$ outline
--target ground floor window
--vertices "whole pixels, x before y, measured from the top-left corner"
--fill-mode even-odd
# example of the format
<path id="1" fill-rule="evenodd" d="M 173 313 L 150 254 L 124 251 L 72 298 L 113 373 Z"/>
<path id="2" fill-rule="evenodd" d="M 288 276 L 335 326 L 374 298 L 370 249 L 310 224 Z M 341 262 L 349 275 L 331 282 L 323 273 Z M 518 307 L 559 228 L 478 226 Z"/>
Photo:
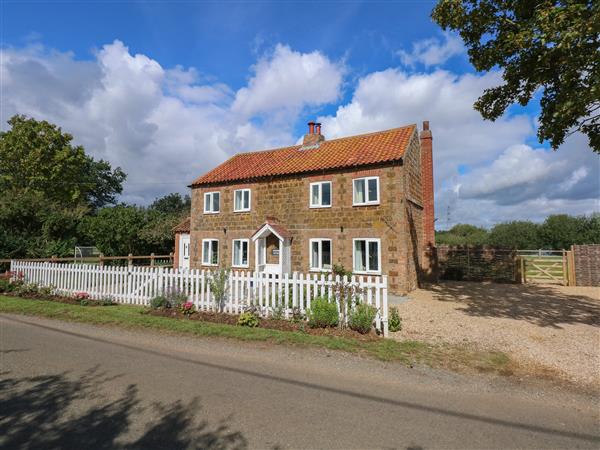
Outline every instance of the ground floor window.
<path id="1" fill-rule="evenodd" d="M 310 239 L 310 270 L 330 270 L 332 267 L 332 253 L 331 240 L 327 239 Z"/>
<path id="2" fill-rule="evenodd" d="M 354 239 L 353 252 L 354 272 L 375 273 L 380 273 L 380 239 Z"/>
<path id="3" fill-rule="evenodd" d="M 248 267 L 248 261 L 249 239 L 234 239 L 233 242 L 233 256 L 232 265 L 235 267 Z"/>
<path id="4" fill-rule="evenodd" d="M 202 263 L 205 265 L 218 265 L 219 259 L 219 241 L 215 239 L 203 239 L 202 254 Z"/>

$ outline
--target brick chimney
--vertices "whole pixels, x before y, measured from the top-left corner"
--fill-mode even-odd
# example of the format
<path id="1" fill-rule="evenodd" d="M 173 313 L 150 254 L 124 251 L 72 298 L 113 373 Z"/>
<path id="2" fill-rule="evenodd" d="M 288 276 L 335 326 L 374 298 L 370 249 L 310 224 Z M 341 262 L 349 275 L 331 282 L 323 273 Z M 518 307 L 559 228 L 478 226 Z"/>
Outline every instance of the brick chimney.
<path id="1" fill-rule="evenodd" d="M 434 206 L 434 192 L 433 169 L 432 142 L 432 134 L 429 128 L 429 121 L 424 121 L 422 130 L 420 133 L 421 157 L 421 177 L 423 204 L 423 214 L 424 248 L 428 245 L 435 246 L 435 229 Z"/>
<path id="2" fill-rule="evenodd" d="M 316 123 L 311 121 L 308 124 L 309 129 L 307 134 L 304 137 L 303 146 L 310 146 L 315 145 L 325 140 L 325 137 L 321 133 L 321 123 Z"/>

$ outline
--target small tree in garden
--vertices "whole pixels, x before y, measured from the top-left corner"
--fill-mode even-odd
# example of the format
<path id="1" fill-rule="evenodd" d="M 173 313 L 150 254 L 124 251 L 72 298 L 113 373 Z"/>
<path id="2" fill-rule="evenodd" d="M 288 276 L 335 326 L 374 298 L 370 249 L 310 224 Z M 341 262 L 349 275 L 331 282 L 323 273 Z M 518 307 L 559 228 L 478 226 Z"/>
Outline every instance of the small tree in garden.
<path id="1" fill-rule="evenodd" d="M 339 281 L 335 280 L 332 285 L 332 290 L 334 297 L 338 300 L 341 319 L 338 326 L 343 329 L 347 326 L 349 310 L 352 308 L 354 299 L 363 294 L 363 289 L 356 285 L 351 283 L 352 272 L 347 270 L 341 265 L 334 265 L 332 271 L 334 276 L 339 276 Z"/>
<path id="2" fill-rule="evenodd" d="M 218 312 L 223 312 L 225 301 L 227 294 L 229 284 L 230 268 L 219 268 L 213 272 L 209 280 L 209 285 L 214 297 Z"/>

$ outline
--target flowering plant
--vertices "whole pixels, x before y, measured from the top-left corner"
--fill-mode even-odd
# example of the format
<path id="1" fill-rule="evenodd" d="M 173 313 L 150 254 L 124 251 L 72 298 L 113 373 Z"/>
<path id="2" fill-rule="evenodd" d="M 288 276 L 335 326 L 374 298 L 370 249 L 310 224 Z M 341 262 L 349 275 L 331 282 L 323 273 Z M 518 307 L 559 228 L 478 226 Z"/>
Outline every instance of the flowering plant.
<path id="1" fill-rule="evenodd" d="M 195 313 L 195 306 L 191 301 L 190 303 L 189 301 L 182 304 L 180 309 L 183 314 L 187 316 L 189 316 Z"/>
<path id="2" fill-rule="evenodd" d="M 90 297 L 89 293 L 85 292 L 77 292 L 73 294 L 76 299 L 83 300 L 87 299 Z"/>

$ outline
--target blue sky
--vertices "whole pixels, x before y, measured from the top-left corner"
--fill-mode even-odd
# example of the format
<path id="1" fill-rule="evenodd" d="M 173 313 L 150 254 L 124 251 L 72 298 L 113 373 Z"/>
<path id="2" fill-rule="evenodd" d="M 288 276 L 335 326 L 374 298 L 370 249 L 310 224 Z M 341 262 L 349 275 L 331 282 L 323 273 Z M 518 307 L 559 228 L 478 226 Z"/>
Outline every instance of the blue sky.
<path id="1" fill-rule="evenodd" d="M 436 198 L 440 229 L 461 221 L 489 226 L 499 221 L 518 219 L 541 220 L 550 213 L 584 214 L 598 209 L 598 161 L 581 136 L 575 135 L 556 153 L 537 143 L 535 132 L 536 101 L 524 109 L 516 107 L 495 123 L 483 122 L 471 105 L 483 89 L 501 82 L 501 72 L 475 74 L 458 37 L 441 31 L 429 17 L 434 1 L 342 2 L 83 2 L 3 2 L 2 7 L 2 128 L 14 112 L 54 121 L 68 131 L 94 155 L 123 167 L 130 176 L 122 200 L 144 204 L 169 191 L 185 192 L 190 180 L 236 152 L 296 143 L 310 118 L 322 121 L 325 136 L 330 138 L 431 120 L 434 139 Z"/>

